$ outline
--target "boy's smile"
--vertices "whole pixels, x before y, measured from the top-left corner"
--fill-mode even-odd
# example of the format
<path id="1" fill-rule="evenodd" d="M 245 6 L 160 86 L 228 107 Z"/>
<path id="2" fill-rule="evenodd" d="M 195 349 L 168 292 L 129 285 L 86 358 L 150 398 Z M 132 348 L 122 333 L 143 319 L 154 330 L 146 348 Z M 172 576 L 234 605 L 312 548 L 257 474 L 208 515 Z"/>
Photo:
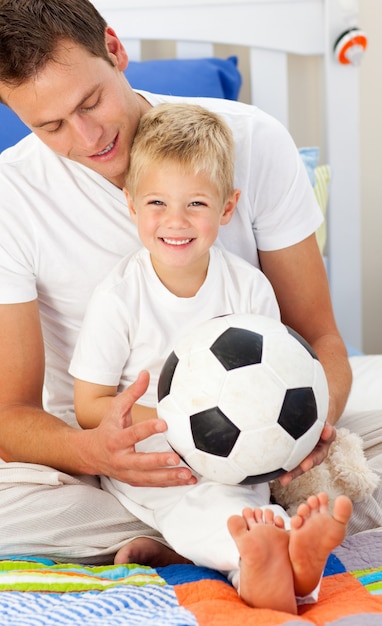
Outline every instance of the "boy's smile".
<path id="1" fill-rule="evenodd" d="M 218 188 L 203 171 L 196 173 L 186 170 L 173 161 L 170 160 L 156 164 L 149 163 L 141 172 L 136 191 L 132 197 L 126 189 L 129 210 L 133 220 L 137 223 L 139 236 L 143 244 L 150 252 L 153 266 L 162 282 L 167 285 L 167 278 L 177 273 L 183 282 L 187 278 L 203 283 L 207 270 L 209 259 L 209 249 L 217 237 L 220 224 L 227 223 L 230 219 L 237 202 L 237 195 L 225 202 Z"/>

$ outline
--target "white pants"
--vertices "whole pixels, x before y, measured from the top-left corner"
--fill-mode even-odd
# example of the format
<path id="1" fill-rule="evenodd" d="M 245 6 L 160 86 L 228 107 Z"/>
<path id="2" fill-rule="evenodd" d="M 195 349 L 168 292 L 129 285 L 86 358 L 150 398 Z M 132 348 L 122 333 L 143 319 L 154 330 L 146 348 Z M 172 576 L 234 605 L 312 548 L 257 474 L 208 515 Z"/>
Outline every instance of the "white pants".
<path id="1" fill-rule="evenodd" d="M 270 491 L 267 483 L 255 486 L 225 485 L 201 478 L 196 485 L 179 487 L 156 488 L 142 487 L 132 487 L 114 479 L 102 478 L 101 483 L 103 488 L 111 493 L 131 512 L 161 533 L 174 550 L 199 565 L 223 571 L 238 569 L 239 555 L 236 546 L 227 528 L 227 519 L 234 514 L 240 514 L 245 507 L 253 508 L 266 506 L 274 509 L 276 513 L 282 516 L 289 528 L 289 517 L 280 505 L 270 505 Z M 156 435 L 150 439 L 155 443 L 162 435 Z M 166 449 L 163 445 L 155 449 Z"/>
<path id="2" fill-rule="evenodd" d="M 113 558 L 118 549 L 136 536 L 149 536 L 160 539 L 164 543 L 158 532 L 148 527 L 126 510 L 114 497 L 100 489 L 98 479 L 90 477 L 73 477 L 45 466 L 19 463 L 1 463 L 0 468 L 0 558 L 10 555 L 29 555 L 46 556 L 57 560 L 76 561 L 83 563 L 113 563 Z"/>
<path id="3" fill-rule="evenodd" d="M 113 494 L 127 509 L 158 530 L 173 549 L 196 564 L 218 570 L 225 574 L 234 586 L 240 591 L 240 571 L 239 567 L 240 557 L 237 547 L 227 528 L 227 519 L 234 514 L 241 514 L 244 508 L 269 508 L 284 519 L 286 529 L 290 529 L 290 518 L 282 507 L 276 504 L 270 504 L 270 490 L 267 483 L 250 486 L 220 484 L 200 477 L 197 484 L 191 486 L 162 488 L 134 487 L 113 479 L 103 477 L 101 481 L 103 488 Z M 168 445 L 163 435 L 155 435 L 145 442 L 145 450 L 166 450 Z M 320 584 L 312 593 L 303 598 L 296 598 L 299 605 L 317 601 Z"/>

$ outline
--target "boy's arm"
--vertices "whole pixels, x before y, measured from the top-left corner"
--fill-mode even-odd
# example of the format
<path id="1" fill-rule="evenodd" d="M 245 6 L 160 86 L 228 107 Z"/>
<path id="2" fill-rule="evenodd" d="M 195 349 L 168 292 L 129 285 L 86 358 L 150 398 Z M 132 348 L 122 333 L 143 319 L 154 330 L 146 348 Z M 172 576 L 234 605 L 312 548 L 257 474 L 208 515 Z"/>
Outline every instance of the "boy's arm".
<path id="1" fill-rule="evenodd" d="M 77 420 L 80 426 L 85 429 L 94 428 L 100 424 L 103 418 L 110 410 L 112 399 L 117 395 L 117 387 L 97 384 L 75 378 L 74 381 L 74 407 Z"/>
<path id="2" fill-rule="evenodd" d="M 94 428 L 100 424 L 105 415 L 110 412 L 112 399 L 117 395 L 117 386 L 110 386 L 97 384 L 75 378 L 74 383 L 74 406 L 77 420 L 82 428 Z M 131 424 L 126 424 L 126 426 L 147 420 L 157 418 L 157 414 L 156 409 L 147 407 L 136 403 L 131 407 Z"/>

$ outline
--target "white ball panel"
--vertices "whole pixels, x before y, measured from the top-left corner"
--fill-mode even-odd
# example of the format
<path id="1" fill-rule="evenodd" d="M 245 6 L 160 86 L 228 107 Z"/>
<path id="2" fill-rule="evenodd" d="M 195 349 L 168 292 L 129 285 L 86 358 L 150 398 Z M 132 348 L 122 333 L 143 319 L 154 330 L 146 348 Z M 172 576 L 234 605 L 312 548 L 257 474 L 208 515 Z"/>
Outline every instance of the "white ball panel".
<path id="1" fill-rule="evenodd" d="M 165 434 L 169 443 L 178 453 L 178 454 L 184 458 L 194 450 L 195 446 L 191 430 L 190 420 L 188 414 L 182 411 L 171 396 L 167 396 L 162 399 L 157 408 L 158 416 L 162 419 L 166 421 L 168 428 Z"/>
<path id="2" fill-rule="evenodd" d="M 231 370 L 227 375 L 218 405 L 224 413 L 242 430 L 255 427 L 262 428 L 276 422 L 284 400 L 286 389 L 270 370 L 262 364 L 257 364 Z"/>
<path id="3" fill-rule="evenodd" d="M 191 354 L 200 350 L 207 349 L 214 343 L 219 336 L 229 328 L 229 325 L 226 316 L 216 317 L 201 324 L 178 340 L 175 350 L 177 356 L 181 359 L 182 356 Z"/>
<path id="4" fill-rule="evenodd" d="M 276 374 L 288 388 L 311 386 L 314 378 L 314 360 L 305 347 L 300 344 L 295 338 L 288 334 L 275 333 L 265 336 L 263 344 L 263 362 L 273 369 Z"/>
<path id="5" fill-rule="evenodd" d="M 294 440 L 279 426 L 277 424 L 260 430 L 253 430 L 242 432 L 239 437 L 230 455 L 230 460 L 242 468 L 246 475 L 256 475 L 270 472 L 284 467 L 285 460 L 292 451 L 294 444 Z"/>
<path id="6" fill-rule="evenodd" d="M 195 471 L 209 479 L 219 482 L 229 484 L 237 484 L 246 478 L 245 472 L 241 469 L 233 465 L 230 460 L 224 457 L 215 456 L 199 450 L 195 449 L 186 456 L 185 460 Z"/>
<path id="7" fill-rule="evenodd" d="M 189 415 L 202 411 L 215 406 L 218 404 L 221 392 L 226 376 L 226 370 L 211 352 L 210 350 L 204 349 L 197 352 L 192 352 L 186 357 L 181 358 L 175 370 L 171 386 L 171 395 L 184 412 Z"/>

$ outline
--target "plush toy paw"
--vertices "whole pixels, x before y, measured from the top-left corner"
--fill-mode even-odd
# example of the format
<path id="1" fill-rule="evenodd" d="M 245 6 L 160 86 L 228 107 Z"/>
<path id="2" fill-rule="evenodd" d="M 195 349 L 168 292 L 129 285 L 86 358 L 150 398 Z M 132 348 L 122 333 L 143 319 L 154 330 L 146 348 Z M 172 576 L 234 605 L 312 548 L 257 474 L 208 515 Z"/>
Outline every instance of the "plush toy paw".
<path id="1" fill-rule="evenodd" d="M 324 462 L 294 480 L 286 486 L 282 486 L 278 480 L 271 483 L 271 493 L 276 502 L 285 508 L 289 515 L 293 515 L 301 502 L 305 501 L 310 495 L 323 491 L 327 491 L 329 498 L 329 507 L 333 504 L 336 497 L 342 494 L 347 495 L 354 503 L 373 493 L 379 482 L 379 476 L 369 468 L 363 451 L 362 440 L 360 436 L 343 428 L 338 428 L 335 441 L 331 444 L 328 455 Z"/>

